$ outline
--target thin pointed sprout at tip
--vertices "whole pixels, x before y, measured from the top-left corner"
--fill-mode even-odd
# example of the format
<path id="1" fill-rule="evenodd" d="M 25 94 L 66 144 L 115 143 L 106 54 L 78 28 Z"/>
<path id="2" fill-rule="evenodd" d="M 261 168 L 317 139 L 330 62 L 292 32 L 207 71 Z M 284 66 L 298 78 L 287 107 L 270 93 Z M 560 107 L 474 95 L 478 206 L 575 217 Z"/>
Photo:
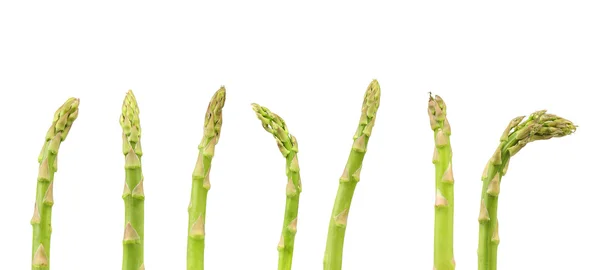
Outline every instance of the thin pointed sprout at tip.
<path id="1" fill-rule="evenodd" d="M 125 157 L 125 181 L 122 196 L 125 207 L 125 220 L 124 224 L 122 270 L 139 270 L 144 268 L 144 202 L 145 198 L 144 189 L 144 178 L 142 173 L 141 158 L 143 154 L 141 143 L 141 129 L 139 115 L 140 111 L 135 97 L 132 91 L 129 89 L 123 102 L 122 111 L 120 118 L 120 124 L 122 128 L 122 153 Z"/>
<path id="2" fill-rule="evenodd" d="M 434 269 L 439 270 L 455 270 L 455 262 L 453 252 L 454 187 L 454 179 L 452 165 L 452 151 L 450 143 L 451 128 L 446 115 L 447 108 L 445 103 L 441 97 L 437 96 L 434 97 L 430 95 L 428 105 L 428 111 L 431 129 L 434 131 L 434 140 L 435 144 L 432 162 L 435 166 L 435 185 L 436 189 L 435 208 L 434 241 Z"/>
<path id="3" fill-rule="evenodd" d="M 344 242 L 346 229 L 352 199 L 357 184 L 360 180 L 360 176 L 363 160 L 367 151 L 367 147 L 375 122 L 376 115 L 380 102 L 380 87 L 377 80 L 373 80 L 369 85 L 364 95 L 361 115 L 357 129 L 353 137 L 354 141 L 345 167 L 339 181 L 339 185 L 330 220 L 325 252 L 323 262 L 323 270 L 338 270 L 342 269 L 342 262 Z"/>
<path id="4" fill-rule="evenodd" d="M 498 200 L 502 178 L 506 175 L 510 159 L 529 143 L 540 140 L 545 140 L 569 135 L 575 132 L 576 127 L 571 121 L 555 115 L 547 113 L 543 110 L 532 113 L 526 120 L 524 116 L 517 117 L 511 120 L 500 137 L 500 143 L 487 163 L 483 172 L 482 177 L 483 182 L 481 196 L 479 216 L 478 218 L 479 226 L 478 270 L 497 270 L 497 251 L 500 240 L 499 233 L 499 226 L 497 214 Z"/>
<path id="5" fill-rule="evenodd" d="M 267 108 L 254 103 L 253 102 L 252 107 L 257 117 L 266 131 L 272 134 L 282 155 L 286 160 L 286 169 L 287 182 L 285 190 L 286 194 L 286 200 L 284 218 L 282 231 L 277 248 L 279 256 L 278 270 L 288 270 L 292 269 L 292 263 L 295 239 L 297 229 L 299 200 L 302 189 L 298 159 L 297 155 L 298 151 L 298 144 L 296 138 L 290 133 L 284 120 L 276 114 L 272 112 Z"/>
<path id="6" fill-rule="evenodd" d="M 222 110 L 225 104 L 226 96 L 226 89 L 222 87 L 216 91 L 210 101 L 205 114 L 204 123 L 204 130 L 202 139 L 198 147 L 199 151 L 198 157 L 192 175 L 192 184 L 191 197 L 188 209 L 189 215 L 187 241 L 187 270 L 204 270 L 205 230 L 207 195 L 211 186 L 210 181 L 210 171 L 215 151 L 215 147 L 220 138 L 222 122 Z"/>

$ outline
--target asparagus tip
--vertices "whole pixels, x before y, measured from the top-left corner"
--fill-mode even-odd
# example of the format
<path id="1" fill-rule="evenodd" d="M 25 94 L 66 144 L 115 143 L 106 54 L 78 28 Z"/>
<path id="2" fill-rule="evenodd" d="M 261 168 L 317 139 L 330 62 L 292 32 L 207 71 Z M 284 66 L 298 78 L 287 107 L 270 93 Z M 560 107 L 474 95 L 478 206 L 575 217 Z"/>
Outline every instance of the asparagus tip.
<path id="1" fill-rule="evenodd" d="M 514 130 L 510 133 L 516 138 L 517 143 L 508 148 L 510 156 L 514 156 L 518 152 L 528 143 L 538 140 L 547 140 L 553 138 L 562 137 L 573 134 L 578 127 L 571 121 L 556 115 L 547 113 L 547 110 L 540 110 L 533 113 L 523 122 L 524 117 L 518 117 L 512 120 L 502 137 L 507 138 L 506 134 L 511 130 Z"/>
<path id="2" fill-rule="evenodd" d="M 287 126 L 285 122 L 280 116 L 275 113 L 271 112 L 268 108 L 259 105 L 255 103 L 251 103 L 253 111 L 254 109 L 255 114 L 260 121 L 264 129 L 268 132 L 272 134 L 275 139 L 282 154 L 287 157 L 290 151 L 297 151 L 297 142 L 295 138 L 288 132 Z M 288 149 L 287 143 L 291 145 L 290 149 Z"/>
<path id="3" fill-rule="evenodd" d="M 380 96 L 381 92 L 379 82 L 374 78 L 369 85 L 365 93 L 363 104 L 363 113 L 370 118 L 374 117 L 377 110 L 380 104 Z"/>
<path id="4" fill-rule="evenodd" d="M 224 106 L 226 99 L 226 88 L 222 85 L 213 95 L 213 96 L 210 101 L 206 114 L 206 121 L 208 121 L 211 114 L 220 117 L 220 113 Z"/>
<path id="5" fill-rule="evenodd" d="M 125 137 L 130 144 L 130 146 L 124 145 L 124 150 L 126 147 L 130 148 L 140 141 L 141 130 L 140 125 L 139 112 L 139 108 L 135 97 L 132 90 L 129 90 L 126 95 L 123 101 L 122 109 L 122 113 L 120 117 L 120 124 L 123 130 Z"/>

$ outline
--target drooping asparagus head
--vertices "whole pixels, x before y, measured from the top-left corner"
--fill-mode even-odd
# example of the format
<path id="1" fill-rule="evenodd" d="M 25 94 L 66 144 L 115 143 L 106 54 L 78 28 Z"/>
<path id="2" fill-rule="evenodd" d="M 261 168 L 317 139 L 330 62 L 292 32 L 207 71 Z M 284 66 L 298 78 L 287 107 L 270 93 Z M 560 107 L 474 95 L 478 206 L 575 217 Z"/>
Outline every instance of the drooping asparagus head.
<path id="1" fill-rule="evenodd" d="M 39 166 L 38 173 L 37 193 L 33 216 L 30 222 L 33 227 L 32 267 L 36 269 L 49 269 L 51 229 L 51 210 L 54 204 L 53 193 L 53 188 L 54 174 L 57 170 L 57 156 L 61 142 L 65 140 L 72 126 L 78 115 L 79 98 L 70 98 L 55 112 L 52 123 L 46 134 L 44 145 L 38 157 Z"/>
<path id="2" fill-rule="evenodd" d="M 80 102 L 78 98 L 71 97 L 55 112 L 52 125 L 47 132 L 46 137 L 46 141 L 50 141 L 49 150 L 56 154 L 58 147 L 61 142 L 65 140 L 74 122 L 77 118 L 78 114 L 78 107 Z M 43 156 L 40 154 L 40 160 Z M 56 135 L 60 134 L 60 136 Z"/>
<path id="3" fill-rule="evenodd" d="M 482 175 L 483 184 L 479 218 L 480 227 L 478 256 L 479 258 L 479 270 L 485 270 L 496 269 L 497 255 L 497 249 L 500 241 L 498 229 L 497 206 L 498 208 L 498 197 L 500 193 L 500 184 L 503 177 L 507 172 L 510 159 L 515 155 L 529 143 L 540 140 L 547 140 L 553 138 L 561 137 L 572 134 L 576 131 L 576 127 L 571 121 L 555 115 L 546 113 L 546 109 L 532 113 L 526 120 L 524 116 L 515 117 L 505 129 L 500 139 L 500 144 L 486 165 Z"/>
<path id="4" fill-rule="evenodd" d="M 527 143 L 539 140 L 546 140 L 557 137 L 561 137 L 572 134 L 576 131 L 576 126 L 571 121 L 555 115 L 546 113 L 546 109 L 532 113 L 524 122 L 520 123 L 524 117 L 518 117 L 513 119 L 501 137 L 501 141 L 507 141 L 507 149 L 509 152 L 510 156 L 513 156 L 524 147 Z M 515 129 L 510 134 L 509 133 L 511 129 Z"/>
<path id="5" fill-rule="evenodd" d="M 278 270 L 288 270 L 292 269 L 292 264 L 295 236 L 297 230 L 299 198 L 302 188 L 300 176 L 300 171 L 297 154 L 298 152 L 298 144 L 296 138 L 289 132 L 285 122 L 282 118 L 268 109 L 257 104 L 253 103 L 252 107 L 265 130 L 273 135 L 280 151 L 286 160 L 286 174 L 287 178 L 285 211 L 282 231 L 277 248 L 279 255 L 279 259 Z"/>
<path id="6" fill-rule="evenodd" d="M 284 157 L 287 157 L 291 150 L 297 152 L 298 150 L 297 142 L 295 137 L 289 133 L 288 129 L 285 122 L 281 117 L 276 114 L 272 112 L 267 108 L 259 105 L 255 103 L 252 103 L 252 107 L 255 112 L 258 119 L 260 120 L 263 127 L 267 132 L 271 133 L 276 140 L 276 142 L 280 151 Z"/>

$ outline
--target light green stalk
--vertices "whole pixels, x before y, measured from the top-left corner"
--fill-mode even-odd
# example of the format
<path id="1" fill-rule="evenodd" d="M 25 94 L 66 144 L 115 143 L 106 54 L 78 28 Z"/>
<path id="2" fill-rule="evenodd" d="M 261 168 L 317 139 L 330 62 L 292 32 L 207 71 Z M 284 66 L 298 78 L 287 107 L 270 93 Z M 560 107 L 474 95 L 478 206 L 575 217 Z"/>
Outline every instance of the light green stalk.
<path id="1" fill-rule="evenodd" d="M 43 147 L 38 158 L 39 168 L 37 180 L 36 199 L 34 207 L 34 213 L 31 222 L 33 229 L 32 254 L 32 269 L 37 270 L 48 270 L 50 265 L 50 247 L 52 227 L 51 222 L 52 207 L 54 203 L 53 194 L 53 185 L 54 175 L 57 170 L 57 155 L 61 142 L 65 140 L 72 126 L 78 115 L 79 99 L 74 98 L 70 98 L 55 112 L 52 124 L 47 132 Z"/>
<path id="2" fill-rule="evenodd" d="M 141 131 L 138 105 L 133 92 L 129 90 L 124 100 L 122 108 L 122 114 L 120 118 L 120 123 L 122 128 L 123 146 L 122 150 L 125 157 L 125 175 L 126 177 L 122 196 L 125 206 L 125 224 L 123 242 L 123 251 L 122 270 L 139 270 L 144 269 L 144 202 L 145 198 L 143 184 L 144 179 L 142 173 L 141 165 L 142 149 L 140 140 L 141 136 Z"/>
<path id="3" fill-rule="evenodd" d="M 256 104 L 252 104 L 253 109 L 265 130 L 272 134 L 276 141 L 279 149 L 286 160 L 286 174 L 287 178 L 286 193 L 286 200 L 283 227 L 279 243 L 277 248 L 279 253 L 279 259 L 278 270 L 288 270 L 292 269 L 292 264 L 295 236 L 297 229 L 297 221 L 299 202 L 299 198 L 302 188 L 299 165 L 297 156 L 298 150 L 298 146 L 296 138 L 290 134 L 284 120 L 276 114 L 271 112 L 268 108 Z"/>
<path id="4" fill-rule="evenodd" d="M 364 96 L 362 108 L 362 112 L 358 127 L 353 138 L 354 142 L 345 168 L 339 180 L 339 186 L 334 205 L 330 222 L 323 265 L 325 270 L 338 270 L 342 269 L 342 262 L 343 248 L 346 228 L 351 202 L 357 182 L 359 182 L 363 159 L 367 150 L 367 146 L 375 121 L 376 114 L 380 101 L 380 87 L 377 81 L 373 80 L 368 87 Z"/>
<path id="5" fill-rule="evenodd" d="M 188 230 L 187 255 L 187 270 L 204 270 L 205 231 L 205 224 L 207 196 L 208 191 L 211 187 L 209 177 L 212 159 L 214 155 L 215 147 L 218 142 L 221 133 L 222 119 L 222 110 L 224 106 L 226 98 L 226 92 L 224 87 L 221 87 L 213 96 L 206 111 L 204 125 L 204 134 L 199 146 L 199 154 L 192 176 L 192 185 L 191 198 L 188 210 L 189 215 Z"/>
<path id="6" fill-rule="evenodd" d="M 442 98 L 436 95 L 434 99 L 430 94 L 428 109 L 431 128 L 434 132 L 434 136 L 435 146 L 432 161 L 435 166 L 435 178 L 436 188 L 435 211 L 434 248 L 434 270 L 455 270 L 455 265 L 453 250 L 453 229 L 454 207 L 454 181 L 452 165 L 452 151 L 450 141 L 451 129 L 446 116 L 446 105 Z"/>
<path id="7" fill-rule="evenodd" d="M 543 110 L 531 114 L 529 118 L 522 122 L 524 116 L 517 117 L 512 120 L 506 128 L 500 139 L 500 144 L 487 164 L 484 170 L 482 177 L 483 185 L 481 197 L 479 219 L 480 226 L 479 233 L 478 264 L 478 270 L 497 270 L 497 251 L 499 240 L 497 211 L 498 203 L 498 199 L 502 177 L 506 174 L 508 167 L 510 158 L 516 154 L 528 143 L 539 140 L 545 140 L 557 137 L 562 137 L 571 134 L 577 129 L 570 121 L 552 114 L 548 114 Z"/>

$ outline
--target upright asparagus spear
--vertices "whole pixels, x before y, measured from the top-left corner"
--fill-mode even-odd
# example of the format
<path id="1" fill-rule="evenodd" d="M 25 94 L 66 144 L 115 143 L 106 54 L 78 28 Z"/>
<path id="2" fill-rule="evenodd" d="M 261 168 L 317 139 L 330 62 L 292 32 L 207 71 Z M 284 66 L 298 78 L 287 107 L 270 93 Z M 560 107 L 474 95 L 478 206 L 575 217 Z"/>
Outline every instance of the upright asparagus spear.
<path id="1" fill-rule="evenodd" d="M 140 140 L 141 132 L 138 104 L 133 93 L 130 89 L 127 93 L 123 103 L 120 121 L 122 129 L 123 145 L 122 150 L 125 157 L 125 175 L 126 177 L 122 196 L 125 206 L 125 222 L 123 244 L 123 251 L 122 270 L 137 270 L 144 269 L 144 197 L 143 178 L 141 166 L 142 149 Z"/>
<path id="2" fill-rule="evenodd" d="M 451 270 L 455 269 L 455 263 L 453 253 L 453 228 L 454 206 L 454 182 L 452 164 L 452 151 L 450 141 L 451 129 L 448 121 L 446 117 L 446 105 L 442 98 L 436 95 L 434 99 L 430 94 L 428 109 L 431 127 L 434 132 L 435 147 L 432 161 L 435 166 L 435 178 L 436 188 L 435 211 L 434 248 L 434 270 Z"/>
<path id="3" fill-rule="evenodd" d="M 199 155 L 192 175 L 192 184 L 191 199 L 188 210 L 189 214 L 188 231 L 187 258 L 187 270 L 204 270 L 205 229 L 205 225 L 207 193 L 210 188 L 209 172 L 210 173 L 212 159 L 214 155 L 215 146 L 218 142 L 220 136 L 222 123 L 222 110 L 225 104 L 226 94 L 225 88 L 221 87 L 213 96 L 210 102 L 205 115 L 204 130 L 203 137 L 198 147 L 199 151 Z"/>
<path id="4" fill-rule="evenodd" d="M 528 143 L 539 140 L 545 140 L 557 137 L 562 137 L 573 133 L 576 129 L 575 125 L 570 121 L 552 114 L 547 114 L 545 110 L 532 113 L 529 118 L 522 122 L 524 116 L 517 117 L 512 120 L 506 128 L 500 139 L 500 144 L 485 167 L 482 177 L 483 185 L 480 206 L 480 211 L 478 220 L 480 224 L 479 235 L 478 260 L 478 270 L 496 270 L 497 262 L 497 250 L 499 241 L 497 211 L 500 188 L 500 182 L 507 171 L 510 159 L 516 154 Z"/>
<path id="5" fill-rule="evenodd" d="M 299 202 L 299 196 L 302 190 L 299 166 L 297 155 L 298 151 L 298 146 L 296 138 L 290 134 L 284 120 L 276 114 L 271 112 L 268 108 L 256 104 L 252 104 L 253 109 L 265 130 L 273 135 L 280 151 L 286 160 L 286 173 L 287 177 L 286 194 L 286 200 L 283 227 L 282 232 L 278 246 L 279 258 L 278 270 L 288 270 L 292 269 L 292 262 L 295 236 L 297 229 L 297 221 Z"/>
<path id="6" fill-rule="evenodd" d="M 57 170 L 57 155 L 61 142 L 65 140 L 72 126 L 78 115 L 79 99 L 74 98 L 70 98 L 55 112 L 52 124 L 47 132 L 44 144 L 38 158 L 39 166 L 37 181 L 36 201 L 34 207 L 34 212 L 31 221 L 33 228 L 32 259 L 32 270 L 48 270 L 50 265 L 51 222 L 52 207 L 54 203 L 53 194 L 53 185 L 54 175 Z"/>
<path id="7" fill-rule="evenodd" d="M 356 186 L 359 181 L 362 164 L 367 148 L 367 146 L 375 121 L 376 112 L 379 106 L 380 98 L 380 87 L 377 81 L 373 80 L 368 87 L 365 94 L 362 109 L 362 113 L 357 130 L 354 136 L 354 142 L 345 168 L 339 180 L 339 186 L 334 205 L 330 222 L 326 248 L 324 259 L 324 270 L 340 270 L 342 266 L 343 247 L 347 220 L 354 191 Z"/>

